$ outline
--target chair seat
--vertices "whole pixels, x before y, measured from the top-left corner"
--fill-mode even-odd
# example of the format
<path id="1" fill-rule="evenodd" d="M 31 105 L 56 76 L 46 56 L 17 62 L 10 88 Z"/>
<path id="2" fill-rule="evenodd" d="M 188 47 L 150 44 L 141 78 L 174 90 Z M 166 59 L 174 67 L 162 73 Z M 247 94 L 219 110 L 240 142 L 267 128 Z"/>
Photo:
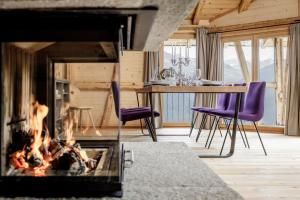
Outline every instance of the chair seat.
<path id="1" fill-rule="evenodd" d="M 127 108 L 129 109 L 124 108 L 120 109 L 121 118 L 123 122 L 135 120 L 145 118 L 151 117 L 152 113 L 151 114 L 151 109 L 148 107 L 139 107 L 135 108 Z M 154 111 L 154 117 L 156 117 L 160 116 L 160 113 L 156 111 Z"/>
<path id="2" fill-rule="evenodd" d="M 224 111 L 225 110 L 221 109 L 206 107 L 192 107 L 191 109 L 196 112 L 199 112 L 208 114 L 212 114 L 212 112 L 220 111 Z"/>
<path id="3" fill-rule="evenodd" d="M 120 110 L 121 114 L 123 112 L 134 112 L 146 110 L 151 110 L 150 107 L 136 107 L 134 108 L 121 108 Z"/>
<path id="4" fill-rule="evenodd" d="M 251 114 L 243 112 L 239 112 L 238 116 L 238 120 L 239 119 L 247 121 L 259 121 L 257 114 Z M 213 111 L 211 112 L 212 114 L 226 118 L 233 118 L 234 116 L 234 111 L 224 111 L 220 110 L 218 111 Z"/>

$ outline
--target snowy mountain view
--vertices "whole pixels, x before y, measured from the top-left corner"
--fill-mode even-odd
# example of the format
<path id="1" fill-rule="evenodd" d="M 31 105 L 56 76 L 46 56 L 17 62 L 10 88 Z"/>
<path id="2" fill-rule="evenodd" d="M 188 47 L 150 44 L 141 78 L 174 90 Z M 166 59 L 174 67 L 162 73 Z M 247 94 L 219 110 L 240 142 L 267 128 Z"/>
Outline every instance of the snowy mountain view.
<path id="1" fill-rule="evenodd" d="M 190 109 L 194 104 L 194 94 L 164 94 L 164 122 L 190 122 L 192 115 Z M 224 47 L 224 83 L 240 83 L 245 81 L 242 72 L 234 44 L 230 42 L 230 45 Z M 274 47 L 268 47 L 261 50 L 264 56 L 260 58 L 259 63 L 259 80 L 269 82 L 275 82 L 275 72 L 274 51 Z M 273 88 L 266 88 L 265 101 L 264 117 L 262 120 L 262 124 L 269 125 L 276 125 L 276 117 L 277 113 L 276 108 L 276 90 Z M 190 49 L 190 62 L 188 66 L 183 66 L 183 73 L 192 74 L 195 72 L 196 66 L 196 47 L 192 46 Z M 252 51 L 251 42 L 249 45 L 249 41 L 246 41 L 242 47 L 246 60 L 250 77 L 252 73 Z M 171 62 L 172 54 L 172 50 L 171 46 L 165 46 L 164 51 L 164 68 L 169 68 L 173 67 L 178 72 L 178 66 L 173 66 Z M 184 58 L 185 48 L 182 48 L 181 52 Z M 178 49 L 176 56 L 178 59 L 179 53 Z"/>

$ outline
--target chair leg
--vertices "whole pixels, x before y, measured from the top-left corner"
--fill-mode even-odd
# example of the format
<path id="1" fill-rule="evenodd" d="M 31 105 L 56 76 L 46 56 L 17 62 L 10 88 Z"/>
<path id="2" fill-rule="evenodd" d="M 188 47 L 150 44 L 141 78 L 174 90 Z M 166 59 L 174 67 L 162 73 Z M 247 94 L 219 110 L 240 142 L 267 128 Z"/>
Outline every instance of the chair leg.
<path id="1" fill-rule="evenodd" d="M 143 119 L 145 120 L 148 131 L 150 136 L 153 138 L 153 132 L 150 121 L 148 118 Z"/>
<path id="2" fill-rule="evenodd" d="M 203 128 L 206 122 L 207 116 L 208 115 L 204 113 L 202 121 L 198 131 L 197 138 L 196 136 L 196 141 L 197 143 L 199 138 Z"/>
<path id="3" fill-rule="evenodd" d="M 191 129 L 190 130 L 189 137 L 191 137 L 192 131 L 196 122 L 198 115 L 198 111 L 194 120 L 192 118 Z M 203 120 L 203 119 L 202 118 L 202 120 Z"/>
<path id="4" fill-rule="evenodd" d="M 221 137 L 223 137 L 222 134 L 222 132 L 219 125 L 221 124 L 219 123 L 218 122 L 218 127 L 220 134 Z"/>
<path id="5" fill-rule="evenodd" d="M 230 119 L 228 124 L 227 125 L 227 129 L 224 140 L 222 146 L 220 153 L 221 156 L 223 151 L 223 150 L 226 140 L 228 133 L 229 135 L 229 130 L 231 123 L 232 120 Z"/>
<path id="6" fill-rule="evenodd" d="M 246 149 L 248 147 L 243 136 L 243 132 L 242 134 L 239 124 L 237 122 L 237 126 L 239 130 L 241 137 L 245 147 Z"/>
<path id="7" fill-rule="evenodd" d="M 254 125 L 259 138 L 265 154 L 267 157 L 267 154 L 263 143 L 259 132 L 257 128 L 256 124 L 253 120 L 253 123 Z"/>
<path id="8" fill-rule="evenodd" d="M 246 141 L 247 144 L 249 149 L 250 149 L 249 140 L 248 142 L 247 134 L 246 134 L 242 120 L 240 120 L 241 126 L 242 126 L 242 130 L 243 130 Z"/>
<path id="9" fill-rule="evenodd" d="M 231 140 L 231 134 L 230 127 L 229 125 L 229 130 L 228 128 L 230 138 Z M 224 119 L 224 121 L 226 126 L 226 128 L 228 124 L 226 119 Z M 230 121 L 231 121 L 231 120 L 230 119 Z"/>
<path id="10" fill-rule="evenodd" d="M 212 135 L 211 139 L 209 143 L 208 148 L 209 149 L 215 134 L 217 128 L 219 124 L 219 122 L 221 118 L 222 117 L 219 117 L 216 123 L 216 125 Z"/>
<path id="11" fill-rule="evenodd" d="M 216 120 L 216 118 L 218 117 L 214 116 L 212 124 L 211 124 L 209 133 L 205 144 L 205 148 L 206 146 L 207 148 L 208 142 L 210 138 L 211 133 L 214 126 L 214 124 Z"/>

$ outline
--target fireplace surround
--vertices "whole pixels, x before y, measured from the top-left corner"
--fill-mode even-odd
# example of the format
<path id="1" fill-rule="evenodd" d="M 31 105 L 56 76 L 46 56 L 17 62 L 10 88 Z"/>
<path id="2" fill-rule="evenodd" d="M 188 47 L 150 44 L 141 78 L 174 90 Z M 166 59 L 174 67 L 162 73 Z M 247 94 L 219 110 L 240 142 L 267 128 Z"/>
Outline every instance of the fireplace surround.
<path id="1" fill-rule="evenodd" d="M 120 125 L 113 130 L 113 137 L 105 137 L 76 139 L 76 144 L 66 145 L 67 138 L 57 138 L 55 120 L 55 79 L 54 75 L 56 63 L 98 63 L 118 63 L 123 50 L 142 50 L 157 9 L 152 7 L 137 9 L 91 9 L 87 8 L 81 9 L 38 9 L 0 10 L 0 20 L 3 31 L 0 32 L 1 52 L 1 105 L 0 109 L 1 117 L 1 125 L 0 195 L 10 197 L 22 196 L 43 197 L 83 197 L 122 196 L 122 183 L 124 167 L 124 150 L 119 141 Z M 66 155 L 77 143 L 81 147 L 72 151 L 78 156 L 82 155 L 79 150 L 97 152 L 103 157 L 95 160 L 96 166 L 92 174 L 68 175 L 59 173 L 38 175 L 26 174 L 26 170 L 19 170 L 16 163 L 12 169 L 11 163 L 12 154 L 18 150 L 27 155 L 22 157 L 31 168 L 36 165 L 29 162 L 34 147 L 32 147 L 38 137 L 43 143 L 48 133 L 51 142 L 60 139 L 56 144 L 62 145 Z M 42 120 L 41 128 L 27 128 L 25 133 L 29 135 L 29 143 L 20 143 L 12 153 L 11 145 L 19 142 L 16 138 L 21 138 L 20 140 L 26 140 L 20 134 L 24 127 L 32 122 L 31 108 L 33 101 L 32 93 L 40 105 L 46 105 L 49 109 Z M 31 42 L 46 44 L 43 48 L 30 52 L 22 50 L 17 44 L 25 44 Z M 115 57 L 107 55 L 98 47 L 99 42 L 109 42 L 117 53 Z M 39 143 L 38 153 L 50 149 L 49 147 L 42 149 Z M 45 153 L 41 156 L 45 160 Z M 55 164 L 51 161 L 51 168 Z"/>

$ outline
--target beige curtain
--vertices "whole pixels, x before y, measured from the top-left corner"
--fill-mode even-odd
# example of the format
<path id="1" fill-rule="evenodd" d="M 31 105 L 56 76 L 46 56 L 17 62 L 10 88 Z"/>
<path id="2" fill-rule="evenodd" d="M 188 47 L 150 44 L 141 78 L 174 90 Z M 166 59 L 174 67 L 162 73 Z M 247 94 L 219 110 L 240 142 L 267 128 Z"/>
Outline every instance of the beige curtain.
<path id="1" fill-rule="evenodd" d="M 290 37 L 288 49 L 289 54 L 288 61 L 288 65 L 289 69 L 288 74 L 287 99 L 286 123 L 285 124 L 285 135 L 298 136 L 300 135 L 300 24 L 294 24 L 290 26 Z"/>
<path id="2" fill-rule="evenodd" d="M 219 33 L 208 33 L 208 30 L 204 28 L 198 28 L 196 34 L 197 57 L 196 62 L 197 60 L 196 67 L 201 70 L 201 79 L 206 79 L 211 80 L 222 81 L 223 77 L 222 49 L 221 37 Z M 216 94 L 199 94 L 195 96 L 195 106 L 215 107 L 216 103 Z M 209 124 L 211 123 L 211 119 L 207 119 L 207 124 L 206 122 L 205 128 L 209 128 Z M 202 118 L 198 118 L 197 122 L 198 126 Z"/>
<path id="3" fill-rule="evenodd" d="M 160 69 L 160 56 L 159 51 L 157 52 L 145 52 L 144 67 L 144 82 L 148 82 L 152 80 L 157 80 L 159 75 Z M 154 110 L 160 112 L 161 115 L 155 119 L 155 124 L 156 128 L 158 128 L 162 127 L 162 101 L 161 94 L 153 94 L 153 98 Z M 150 105 L 148 95 L 144 98 L 146 100 L 145 101 L 144 105 L 148 106 Z"/>

